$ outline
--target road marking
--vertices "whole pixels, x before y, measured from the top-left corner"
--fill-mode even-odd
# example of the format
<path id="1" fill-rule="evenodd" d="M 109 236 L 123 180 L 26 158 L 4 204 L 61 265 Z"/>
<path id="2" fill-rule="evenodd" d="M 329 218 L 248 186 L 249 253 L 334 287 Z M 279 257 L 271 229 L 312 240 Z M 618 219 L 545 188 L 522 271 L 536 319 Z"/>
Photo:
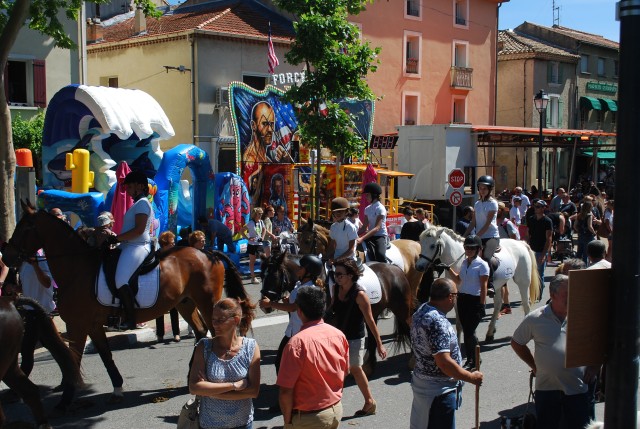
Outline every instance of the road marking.
<path id="1" fill-rule="evenodd" d="M 255 328 L 287 323 L 289 322 L 289 315 L 281 315 L 279 316 L 275 316 L 263 317 L 256 319 L 252 320 L 252 327 Z"/>

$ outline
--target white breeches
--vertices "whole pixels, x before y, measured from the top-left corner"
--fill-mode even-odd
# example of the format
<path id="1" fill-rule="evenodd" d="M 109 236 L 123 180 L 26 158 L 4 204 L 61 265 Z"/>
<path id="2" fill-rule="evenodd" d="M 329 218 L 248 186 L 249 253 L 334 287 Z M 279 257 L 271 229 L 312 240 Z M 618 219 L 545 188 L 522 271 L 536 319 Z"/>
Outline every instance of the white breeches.
<path id="1" fill-rule="evenodd" d="M 131 277 L 135 271 L 149 254 L 150 252 L 150 244 L 139 244 L 123 243 L 119 245 L 122 251 L 118 263 L 115 276 L 116 288 L 120 289 L 123 285 L 128 284 Z"/>

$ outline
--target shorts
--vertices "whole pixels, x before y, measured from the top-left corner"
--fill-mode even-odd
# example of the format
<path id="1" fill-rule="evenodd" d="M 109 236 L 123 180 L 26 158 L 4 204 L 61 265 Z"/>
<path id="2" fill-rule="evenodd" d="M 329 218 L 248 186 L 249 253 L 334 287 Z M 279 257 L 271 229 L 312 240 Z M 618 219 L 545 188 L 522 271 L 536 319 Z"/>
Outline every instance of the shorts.
<path id="1" fill-rule="evenodd" d="M 248 244 L 247 247 L 247 253 L 250 255 L 257 255 L 262 252 L 262 245 L 256 245 Z"/>
<path id="2" fill-rule="evenodd" d="M 364 342 L 365 344 L 364 338 L 359 338 L 361 339 L 348 340 L 349 348 L 349 366 L 362 366 L 364 361 Z"/>

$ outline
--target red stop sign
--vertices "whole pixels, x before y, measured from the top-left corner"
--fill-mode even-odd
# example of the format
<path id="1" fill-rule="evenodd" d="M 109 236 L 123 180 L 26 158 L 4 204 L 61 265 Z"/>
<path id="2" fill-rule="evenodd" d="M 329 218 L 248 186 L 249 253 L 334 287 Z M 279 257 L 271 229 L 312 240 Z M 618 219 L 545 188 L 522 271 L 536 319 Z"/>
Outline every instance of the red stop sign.
<path id="1" fill-rule="evenodd" d="M 464 172 L 460 169 L 454 169 L 449 173 L 448 178 L 449 185 L 456 189 L 463 187 L 463 186 L 465 182 L 465 176 Z"/>

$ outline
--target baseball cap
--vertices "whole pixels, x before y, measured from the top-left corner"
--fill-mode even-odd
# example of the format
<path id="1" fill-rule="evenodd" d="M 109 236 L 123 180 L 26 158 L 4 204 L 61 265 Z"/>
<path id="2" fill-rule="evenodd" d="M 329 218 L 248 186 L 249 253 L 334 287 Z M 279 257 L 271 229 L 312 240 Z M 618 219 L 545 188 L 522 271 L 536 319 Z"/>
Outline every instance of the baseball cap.
<path id="1" fill-rule="evenodd" d="M 514 203 L 518 201 L 522 201 L 522 198 L 518 196 L 514 196 L 513 199 Z"/>
<path id="2" fill-rule="evenodd" d="M 535 202 L 534 205 L 537 206 L 543 207 L 547 207 L 547 205 L 545 201 L 543 200 L 539 200 Z"/>
<path id="3" fill-rule="evenodd" d="M 102 214 L 98 216 L 97 221 L 97 226 L 103 226 L 107 225 L 111 223 L 111 221 L 110 217 L 106 214 Z"/>

